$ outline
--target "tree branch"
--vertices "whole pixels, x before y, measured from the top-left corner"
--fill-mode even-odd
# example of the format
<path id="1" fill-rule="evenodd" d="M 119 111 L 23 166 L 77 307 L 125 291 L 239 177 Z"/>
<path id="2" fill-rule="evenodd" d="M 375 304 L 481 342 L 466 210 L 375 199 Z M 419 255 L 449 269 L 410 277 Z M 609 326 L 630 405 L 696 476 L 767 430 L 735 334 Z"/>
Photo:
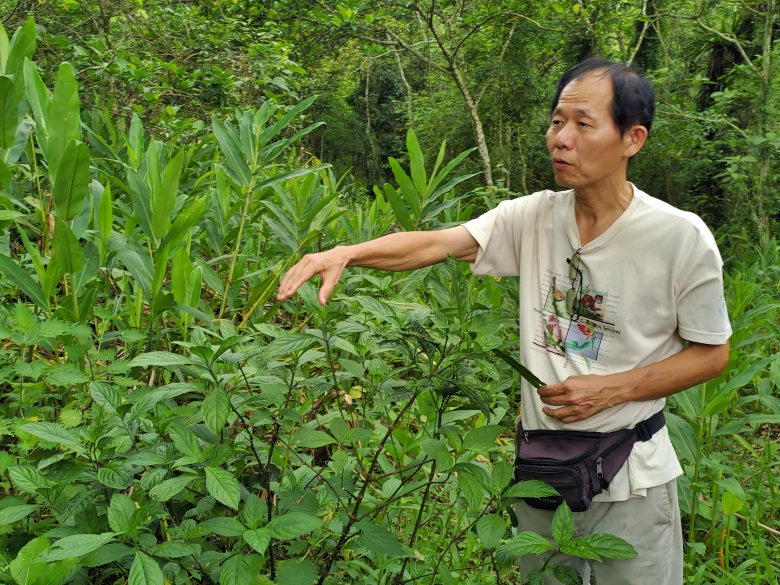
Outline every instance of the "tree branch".
<path id="1" fill-rule="evenodd" d="M 697 18 L 696 22 L 700 27 L 725 41 L 734 45 L 737 49 L 745 62 L 754 73 L 760 74 L 756 67 L 752 62 L 737 38 L 724 34 L 717 30 L 707 25 L 699 18 Z"/>

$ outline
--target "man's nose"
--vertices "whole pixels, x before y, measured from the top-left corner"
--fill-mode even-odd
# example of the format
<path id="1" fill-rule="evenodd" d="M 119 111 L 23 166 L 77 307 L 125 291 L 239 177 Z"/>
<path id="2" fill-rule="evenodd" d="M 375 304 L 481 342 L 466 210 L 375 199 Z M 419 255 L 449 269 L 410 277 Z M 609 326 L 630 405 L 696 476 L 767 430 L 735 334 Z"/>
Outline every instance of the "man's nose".
<path id="1" fill-rule="evenodd" d="M 570 149 L 572 145 L 573 133 L 574 128 L 572 123 L 565 123 L 560 127 L 555 135 L 554 142 L 555 147 L 558 148 Z"/>

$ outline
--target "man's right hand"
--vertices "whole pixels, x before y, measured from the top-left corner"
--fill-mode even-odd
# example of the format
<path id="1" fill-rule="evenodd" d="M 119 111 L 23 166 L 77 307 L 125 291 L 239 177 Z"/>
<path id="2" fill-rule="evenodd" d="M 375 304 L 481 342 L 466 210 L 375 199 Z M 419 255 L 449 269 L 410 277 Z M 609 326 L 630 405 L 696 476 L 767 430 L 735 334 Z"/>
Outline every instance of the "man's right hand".
<path id="1" fill-rule="evenodd" d="M 346 247 L 337 247 L 323 252 L 306 255 L 285 274 L 280 283 L 277 298 L 280 302 L 286 300 L 295 294 L 302 284 L 318 273 L 321 279 L 321 285 L 318 297 L 319 303 L 324 306 L 330 297 L 344 269 L 348 264 L 348 256 L 346 252 Z"/>

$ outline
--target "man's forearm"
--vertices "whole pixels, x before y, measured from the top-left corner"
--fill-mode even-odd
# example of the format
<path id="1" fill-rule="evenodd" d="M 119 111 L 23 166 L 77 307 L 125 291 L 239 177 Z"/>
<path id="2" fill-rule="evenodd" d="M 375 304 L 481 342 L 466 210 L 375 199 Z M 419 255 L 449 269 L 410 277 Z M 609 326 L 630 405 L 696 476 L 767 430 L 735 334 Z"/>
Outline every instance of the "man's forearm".
<path id="1" fill-rule="evenodd" d="M 652 400 L 666 397 L 714 378 L 722 373 L 728 361 L 729 353 L 729 342 L 721 345 L 709 345 L 693 343 L 679 353 L 659 362 L 613 376 L 617 392 L 614 401 L 610 401 L 609 406 L 614 406 L 623 402 Z"/>
<path id="2" fill-rule="evenodd" d="M 346 266 L 363 267 L 391 271 L 402 271 L 418 269 L 444 261 L 449 253 L 460 260 L 471 261 L 475 258 L 478 247 L 473 239 L 464 228 L 459 226 L 448 230 L 433 231 L 402 232 L 390 234 L 374 240 L 354 245 L 337 248 L 348 257 Z"/>
<path id="3" fill-rule="evenodd" d="M 620 373 L 605 375 L 586 375 L 572 376 L 559 383 L 546 386 L 537 390 L 542 402 L 547 406 L 543 409 L 546 414 L 565 423 L 570 423 L 584 420 L 604 410 L 626 402 L 653 400 L 666 397 L 716 377 L 722 373 L 728 361 L 729 344 L 711 345 L 694 343 L 675 355 L 654 364 Z"/>
<path id="4" fill-rule="evenodd" d="M 449 253 L 460 260 L 469 261 L 475 260 L 479 245 L 463 226 L 453 228 L 437 231 L 401 232 L 385 236 L 376 240 L 349 246 L 340 246 L 323 252 L 306 255 L 284 275 L 280 283 L 277 300 L 285 300 L 291 297 L 301 285 L 314 275 L 321 276 L 321 285 L 318 298 L 322 306 L 326 303 L 338 281 L 344 268 L 348 266 L 366 267 L 392 271 L 401 271 L 417 269 L 444 261 Z"/>

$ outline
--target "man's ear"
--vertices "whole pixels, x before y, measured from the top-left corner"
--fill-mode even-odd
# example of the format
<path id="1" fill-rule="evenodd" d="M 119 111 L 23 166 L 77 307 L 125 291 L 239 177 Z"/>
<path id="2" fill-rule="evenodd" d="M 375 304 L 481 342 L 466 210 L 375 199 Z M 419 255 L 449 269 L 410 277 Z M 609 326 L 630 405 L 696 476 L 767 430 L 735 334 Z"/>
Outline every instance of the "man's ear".
<path id="1" fill-rule="evenodd" d="M 645 143 L 648 136 L 648 131 L 646 127 L 639 124 L 635 124 L 623 135 L 624 143 L 626 148 L 624 153 L 627 158 L 631 158 L 641 150 Z"/>

